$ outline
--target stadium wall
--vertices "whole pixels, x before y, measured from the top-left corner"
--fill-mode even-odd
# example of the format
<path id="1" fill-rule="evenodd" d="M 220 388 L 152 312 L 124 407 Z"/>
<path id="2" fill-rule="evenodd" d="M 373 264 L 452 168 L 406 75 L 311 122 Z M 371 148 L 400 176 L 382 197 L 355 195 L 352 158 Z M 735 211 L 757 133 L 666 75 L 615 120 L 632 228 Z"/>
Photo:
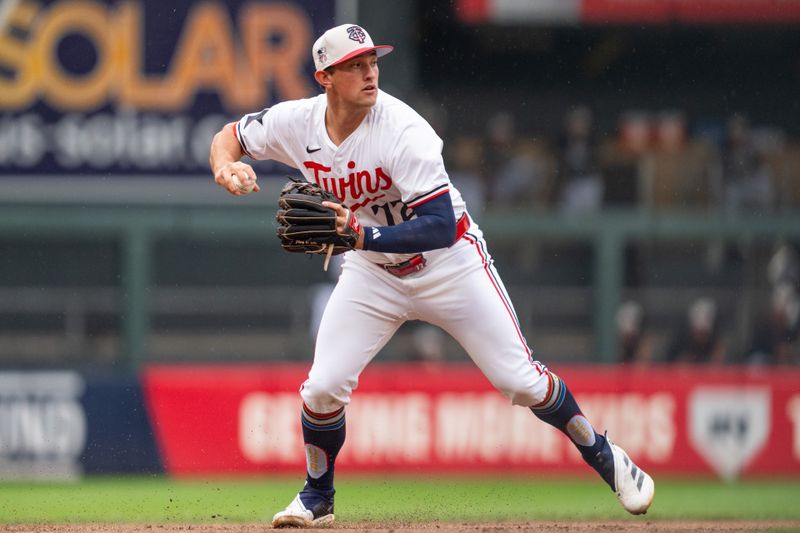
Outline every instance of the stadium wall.
<path id="1" fill-rule="evenodd" d="M 139 376 L 61 371 L 0 373 L 0 471 L 5 478 L 66 478 L 98 473 L 165 472 L 178 477 L 205 475 L 267 475 L 303 471 L 304 460 L 297 391 L 307 372 L 306 364 L 248 365 L 147 365 Z M 743 476 L 800 476 L 800 371 L 793 368 L 755 369 L 745 368 L 568 366 L 556 371 L 567 380 L 587 415 L 634 456 L 639 464 L 657 474 L 714 475 L 730 480 Z M 544 473 L 586 473 L 577 453 L 566 439 L 523 409 L 510 407 L 472 364 L 376 364 L 364 371 L 348 413 L 348 441 L 337 463 L 343 471 L 448 472 L 493 471 Z"/>

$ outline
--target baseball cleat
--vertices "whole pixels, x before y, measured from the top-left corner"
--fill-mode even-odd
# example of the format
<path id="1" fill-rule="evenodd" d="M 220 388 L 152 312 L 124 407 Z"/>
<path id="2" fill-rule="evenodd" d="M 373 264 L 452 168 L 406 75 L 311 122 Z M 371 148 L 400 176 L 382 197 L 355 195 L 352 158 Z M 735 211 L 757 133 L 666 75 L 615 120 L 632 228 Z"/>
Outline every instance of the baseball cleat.
<path id="1" fill-rule="evenodd" d="M 305 487 L 284 510 L 275 514 L 272 521 L 272 527 L 277 528 L 287 527 L 310 528 L 319 528 L 331 526 L 334 521 L 333 491 L 328 495 Z"/>
<path id="2" fill-rule="evenodd" d="M 614 470 L 614 492 L 625 510 L 634 515 L 645 514 L 650 506 L 654 497 L 655 489 L 653 479 L 633 462 L 622 448 L 607 440 L 613 458 Z"/>

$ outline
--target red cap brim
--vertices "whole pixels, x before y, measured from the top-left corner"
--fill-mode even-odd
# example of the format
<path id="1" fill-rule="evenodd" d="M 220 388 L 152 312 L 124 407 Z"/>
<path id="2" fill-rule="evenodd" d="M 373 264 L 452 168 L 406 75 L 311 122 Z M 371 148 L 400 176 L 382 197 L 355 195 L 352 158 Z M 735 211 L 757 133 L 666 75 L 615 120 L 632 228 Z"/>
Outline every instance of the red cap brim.
<path id="1" fill-rule="evenodd" d="M 394 47 L 390 45 L 379 45 L 371 47 L 366 47 L 355 50 L 346 55 L 337 61 L 324 68 L 329 68 L 360 55 L 368 53 L 372 51 L 376 51 L 377 56 L 381 57 L 391 52 Z"/>

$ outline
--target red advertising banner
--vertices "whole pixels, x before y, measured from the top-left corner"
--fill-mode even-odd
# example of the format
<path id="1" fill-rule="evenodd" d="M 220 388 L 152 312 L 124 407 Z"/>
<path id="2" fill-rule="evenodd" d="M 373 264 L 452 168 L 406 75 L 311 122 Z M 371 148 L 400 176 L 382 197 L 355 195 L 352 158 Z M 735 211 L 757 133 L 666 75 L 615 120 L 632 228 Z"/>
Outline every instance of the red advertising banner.
<path id="1" fill-rule="evenodd" d="M 611 367 L 570 366 L 555 371 L 563 377 L 597 430 L 605 430 L 644 468 L 663 473 L 715 474 L 725 478 L 756 474 L 800 476 L 800 369 L 755 370 L 739 368 L 658 367 L 646 369 Z M 374 364 L 366 369 L 347 409 L 347 441 L 336 464 L 350 471 L 431 469 L 445 471 L 521 469 L 552 472 L 584 472 L 586 468 L 568 439 L 523 408 L 511 406 L 472 365 Z M 304 463 L 298 390 L 307 373 L 306 365 L 204 366 L 149 366 L 142 377 L 148 408 L 167 471 L 179 475 L 303 471 Z"/>
<path id="2" fill-rule="evenodd" d="M 690 0 L 582 0 L 581 13 L 581 21 L 589 23 L 667 23 L 678 22 L 690 24 L 703 23 L 717 24 L 732 23 L 787 23 L 800 21 L 800 2 L 783 0 L 704 0 L 700 1 Z"/>
<path id="3" fill-rule="evenodd" d="M 456 13 L 463 22 L 470 24 L 490 23 L 515 25 L 528 24 L 661 24 L 681 23 L 688 24 L 727 24 L 731 23 L 750 24 L 784 24 L 800 22 L 800 1 L 796 0 L 578 0 L 538 0 L 534 2 L 509 2 L 502 0 L 457 0 Z"/>

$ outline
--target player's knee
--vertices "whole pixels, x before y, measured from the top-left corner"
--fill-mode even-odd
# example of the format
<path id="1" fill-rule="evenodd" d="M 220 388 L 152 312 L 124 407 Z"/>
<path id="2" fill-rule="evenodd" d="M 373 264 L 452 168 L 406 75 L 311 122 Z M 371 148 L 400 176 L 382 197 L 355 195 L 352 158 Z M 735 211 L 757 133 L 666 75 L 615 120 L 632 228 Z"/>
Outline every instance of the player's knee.
<path id="1" fill-rule="evenodd" d="M 527 389 L 513 391 L 508 396 L 512 404 L 527 407 L 534 405 L 541 402 L 541 396 L 537 395 L 534 391 Z"/>
<path id="2" fill-rule="evenodd" d="M 304 384 L 301 392 L 301 396 L 305 404 L 313 411 L 319 413 L 326 413 L 334 411 L 349 403 L 352 388 L 346 381 L 342 381 L 331 379 L 315 379 L 309 378 Z"/>
<path id="3" fill-rule="evenodd" d="M 518 379 L 499 385 L 498 388 L 504 396 L 510 400 L 513 405 L 528 407 L 541 403 L 545 397 L 547 392 L 547 380 L 537 377 L 527 377 L 523 379 Z"/>

